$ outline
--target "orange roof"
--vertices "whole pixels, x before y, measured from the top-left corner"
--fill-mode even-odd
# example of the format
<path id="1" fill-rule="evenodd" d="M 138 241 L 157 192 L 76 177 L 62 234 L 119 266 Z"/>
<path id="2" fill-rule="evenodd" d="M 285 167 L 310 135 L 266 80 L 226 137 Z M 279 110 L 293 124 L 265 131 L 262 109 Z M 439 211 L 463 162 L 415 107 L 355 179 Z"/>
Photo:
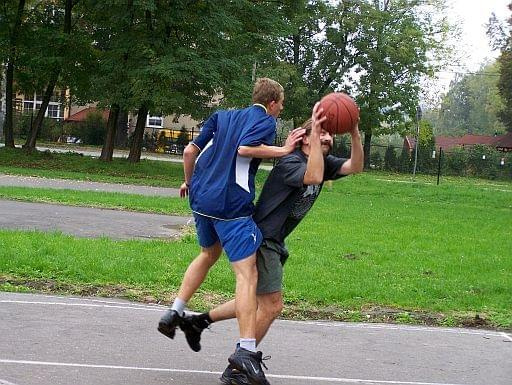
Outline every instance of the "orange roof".
<path id="1" fill-rule="evenodd" d="M 94 107 L 88 107 L 70 116 L 66 119 L 65 118 L 64 122 L 81 122 L 85 121 L 85 120 L 90 113 L 99 112 L 101 112 L 103 118 L 106 122 L 108 120 L 110 109 L 100 110 Z"/>

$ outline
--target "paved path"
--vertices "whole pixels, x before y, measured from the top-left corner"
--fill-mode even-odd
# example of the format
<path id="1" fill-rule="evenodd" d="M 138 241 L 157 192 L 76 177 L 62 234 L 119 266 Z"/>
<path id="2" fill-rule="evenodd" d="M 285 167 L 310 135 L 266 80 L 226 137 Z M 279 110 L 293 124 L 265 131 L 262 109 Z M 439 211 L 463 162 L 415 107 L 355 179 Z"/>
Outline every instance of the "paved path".
<path id="1" fill-rule="evenodd" d="M 196 353 L 189 351 L 181 331 L 173 341 L 156 332 L 157 323 L 164 310 L 162 306 L 138 304 L 119 300 L 63 297 L 12 293 L 0 293 L 0 384 L 31 385 L 128 385 L 133 384 L 158 385 L 165 384 L 196 385 L 219 384 L 217 378 L 227 363 L 226 359 L 233 349 L 237 334 L 237 322 L 231 321 L 217 323 L 203 333 L 202 352 Z M 495 331 L 351 323 L 277 321 L 261 346 L 264 353 L 273 356 L 267 363 L 269 381 L 275 385 L 296 384 L 427 385 L 510 385 L 512 377 L 512 335 Z"/>
<path id="2" fill-rule="evenodd" d="M 99 191 L 114 192 L 152 196 L 160 196 L 179 197 L 179 189 L 173 188 L 154 187 L 148 186 L 130 185 L 72 180 L 62 179 L 54 179 L 37 177 L 10 175 L 0 173 L 0 186 L 13 186 L 22 187 L 41 188 L 66 189 L 88 191 Z"/>
<path id="3" fill-rule="evenodd" d="M 106 236 L 113 239 L 156 239 L 160 238 L 167 239 L 179 236 L 180 230 L 185 224 L 193 224 L 191 217 L 182 217 L 103 209 L 68 206 L 53 204 L 33 203 L 4 200 L 0 200 L 0 228 L 7 229 L 53 231 L 58 231 L 79 237 L 97 237 Z"/>
<path id="4" fill-rule="evenodd" d="M 73 152 L 81 154 L 86 156 L 97 157 L 101 156 L 101 149 L 97 149 L 85 148 L 78 146 L 71 146 L 69 145 L 65 147 L 59 146 L 37 146 L 36 149 L 40 151 L 48 151 L 62 153 Z M 172 156 L 167 154 L 151 153 L 143 152 L 141 155 L 141 159 L 154 160 L 171 162 L 182 163 L 182 156 Z M 128 158 L 129 150 L 114 150 L 113 157 L 116 158 Z M 258 168 L 262 169 L 271 170 L 273 165 L 267 164 L 263 164 Z M 4 144 L 0 143 L 0 147 L 4 147 Z M 16 147 L 21 147 L 21 145 L 17 145 Z"/>

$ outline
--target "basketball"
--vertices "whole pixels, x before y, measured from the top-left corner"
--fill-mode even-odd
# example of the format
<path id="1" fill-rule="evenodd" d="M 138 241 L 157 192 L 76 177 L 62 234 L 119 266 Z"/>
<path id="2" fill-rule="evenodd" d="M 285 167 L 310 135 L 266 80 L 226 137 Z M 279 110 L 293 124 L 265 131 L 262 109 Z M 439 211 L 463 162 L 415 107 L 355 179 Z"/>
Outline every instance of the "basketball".
<path id="1" fill-rule="evenodd" d="M 329 93 L 320 100 L 320 108 L 323 108 L 323 114 L 328 118 L 322 123 L 322 128 L 329 132 L 331 134 L 343 134 L 351 131 L 359 119 L 359 108 L 353 99 L 348 95 L 344 93 Z"/>

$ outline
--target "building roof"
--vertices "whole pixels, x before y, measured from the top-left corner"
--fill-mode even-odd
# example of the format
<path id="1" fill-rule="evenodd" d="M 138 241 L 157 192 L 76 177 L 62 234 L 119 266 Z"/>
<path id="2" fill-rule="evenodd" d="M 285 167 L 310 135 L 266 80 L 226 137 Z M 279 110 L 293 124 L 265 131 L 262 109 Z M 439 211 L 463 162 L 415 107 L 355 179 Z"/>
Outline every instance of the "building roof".
<path id="1" fill-rule="evenodd" d="M 64 122 L 81 122 L 85 121 L 85 120 L 90 113 L 99 112 L 101 112 L 102 116 L 102 118 L 106 121 L 108 120 L 110 109 L 100 110 L 95 107 L 88 107 L 82 110 L 81 110 L 65 119 Z"/>
<path id="2" fill-rule="evenodd" d="M 445 150 L 458 146 L 462 147 L 466 146 L 479 145 L 483 145 L 496 146 L 496 143 L 505 136 L 496 136 L 474 135 L 467 134 L 461 137 L 457 137 L 439 136 L 435 137 L 436 147 L 441 147 Z"/>
<path id="3" fill-rule="evenodd" d="M 512 132 L 508 132 L 507 134 L 502 136 L 496 141 L 495 145 L 497 148 L 506 149 L 512 149 Z"/>

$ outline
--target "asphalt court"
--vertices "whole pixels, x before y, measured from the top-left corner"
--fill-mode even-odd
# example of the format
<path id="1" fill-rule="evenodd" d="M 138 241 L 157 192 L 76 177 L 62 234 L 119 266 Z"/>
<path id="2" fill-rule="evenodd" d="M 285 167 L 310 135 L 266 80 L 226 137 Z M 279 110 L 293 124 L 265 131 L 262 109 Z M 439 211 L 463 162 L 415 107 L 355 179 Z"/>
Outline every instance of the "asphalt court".
<path id="1" fill-rule="evenodd" d="M 165 306 L 141 304 L 115 299 L 66 297 L 2 292 L 0 296 L 0 385 L 32 385 L 181 384 L 192 385 L 219 384 L 218 377 L 227 364 L 227 358 L 232 351 L 237 338 L 237 326 L 235 321 L 218 322 L 203 333 L 201 353 L 194 353 L 189 349 L 181 331 L 173 341 L 156 332 L 156 326 Z M 273 356 L 266 363 L 269 368 L 266 375 L 272 384 L 338 384 L 387 385 L 391 384 L 412 385 L 510 385 L 512 381 L 512 335 L 499 331 L 376 324 L 279 320 L 274 324 L 267 337 L 260 347 L 264 354 Z"/>

